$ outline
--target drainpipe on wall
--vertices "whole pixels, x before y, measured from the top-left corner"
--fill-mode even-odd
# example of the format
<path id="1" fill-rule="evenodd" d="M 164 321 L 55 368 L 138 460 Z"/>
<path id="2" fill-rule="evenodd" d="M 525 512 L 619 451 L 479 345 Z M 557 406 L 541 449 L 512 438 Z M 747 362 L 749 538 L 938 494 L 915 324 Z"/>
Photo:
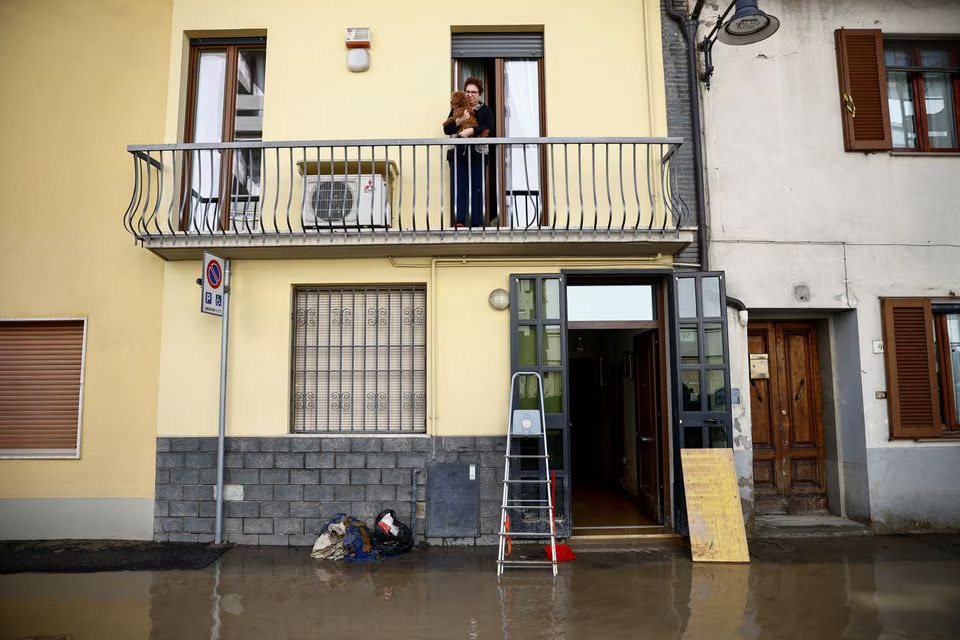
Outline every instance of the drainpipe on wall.
<path id="1" fill-rule="evenodd" d="M 688 61 L 688 75 L 692 129 L 692 134 L 697 221 L 698 253 L 701 271 L 709 271 L 707 244 L 708 239 L 705 211 L 705 188 L 702 137 L 702 127 L 700 111 L 700 100 L 696 37 L 699 25 L 699 17 L 705 0 L 699 0 L 691 14 L 687 16 L 673 9 L 671 5 L 672 0 L 665 0 L 666 11 L 669 17 L 679 25 L 687 45 Z"/>

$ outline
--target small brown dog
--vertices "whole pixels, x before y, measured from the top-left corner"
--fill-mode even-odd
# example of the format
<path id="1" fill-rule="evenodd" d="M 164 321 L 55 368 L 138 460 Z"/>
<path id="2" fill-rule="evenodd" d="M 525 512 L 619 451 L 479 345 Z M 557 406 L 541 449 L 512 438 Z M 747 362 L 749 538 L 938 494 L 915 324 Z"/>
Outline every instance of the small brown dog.
<path id="1" fill-rule="evenodd" d="M 462 116 L 464 112 L 470 110 L 469 100 L 463 91 L 454 91 L 451 96 L 450 103 L 453 114 L 447 122 L 453 121 Z M 476 128 L 478 124 L 476 119 L 472 112 L 469 117 L 459 126 L 458 133 L 467 128 Z"/>

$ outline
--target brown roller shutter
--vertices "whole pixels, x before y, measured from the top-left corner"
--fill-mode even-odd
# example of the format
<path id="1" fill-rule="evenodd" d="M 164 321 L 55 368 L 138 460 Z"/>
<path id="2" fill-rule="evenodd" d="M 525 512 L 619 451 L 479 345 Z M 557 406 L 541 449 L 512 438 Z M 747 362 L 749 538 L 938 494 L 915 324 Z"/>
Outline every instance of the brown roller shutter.
<path id="1" fill-rule="evenodd" d="M 935 362 L 932 312 L 929 300 L 920 298 L 882 299 L 884 339 L 885 343 L 889 417 L 891 438 L 914 438 L 937 437 L 941 435 Z"/>
<path id="2" fill-rule="evenodd" d="M 840 109 L 842 117 L 845 147 L 846 151 L 872 151 L 889 150 L 893 147 L 889 118 L 882 32 L 874 29 L 841 29 L 835 31 L 840 91 Z"/>
<path id="3" fill-rule="evenodd" d="M 79 415 L 81 394 L 84 321 L 16 321 L 0 322 L 0 450 L 55 450 L 59 452 L 74 452 L 78 446 Z"/>

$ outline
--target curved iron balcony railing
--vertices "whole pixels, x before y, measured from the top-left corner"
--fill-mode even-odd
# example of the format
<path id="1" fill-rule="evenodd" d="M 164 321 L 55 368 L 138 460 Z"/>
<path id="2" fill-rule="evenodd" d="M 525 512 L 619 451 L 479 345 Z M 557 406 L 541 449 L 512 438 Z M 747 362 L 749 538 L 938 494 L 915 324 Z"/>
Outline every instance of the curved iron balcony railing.
<path id="1" fill-rule="evenodd" d="M 338 140 L 130 145 L 133 162 L 133 193 L 123 219 L 125 228 L 143 245 L 159 252 L 200 247 L 323 247 L 353 242 L 357 247 L 473 243 L 551 243 L 598 243 L 655 241 L 689 242 L 688 211 L 679 194 L 670 163 L 682 141 L 678 138 L 539 138 Z M 453 206 L 453 197 L 462 196 L 459 206 Z M 473 201 L 467 195 L 474 189 L 478 195 Z"/>

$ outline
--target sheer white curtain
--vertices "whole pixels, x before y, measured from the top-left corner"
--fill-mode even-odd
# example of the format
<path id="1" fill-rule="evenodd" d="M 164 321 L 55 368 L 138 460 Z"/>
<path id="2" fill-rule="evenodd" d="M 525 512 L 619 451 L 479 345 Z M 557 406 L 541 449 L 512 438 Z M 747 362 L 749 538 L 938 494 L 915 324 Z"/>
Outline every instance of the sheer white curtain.
<path id="1" fill-rule="evenodd" d="M 204 51 L 200 55 L 197 77 L 196 102 L 193 131 L 193 142 L 222 142 L 226 61 L 226 51 Z M 194 153 L 192 160 L 190 231 L 211 231 L 217 228 L 215 200 L 219 195 L 221 156 L 219 151 L 199 151 Z"/>
<path id="2" fill-rule="evenodd" d="M 522 228 L 539 226 L 541 208 L 539 151 L 537 145 L 511 145 L 506 154 L 506 203 L 511 226 Z M 505 137 L 538 137 L 540 133 L 540 117 L 538 64 L 536 60 L 506 60 L 504 66 Z"/>

